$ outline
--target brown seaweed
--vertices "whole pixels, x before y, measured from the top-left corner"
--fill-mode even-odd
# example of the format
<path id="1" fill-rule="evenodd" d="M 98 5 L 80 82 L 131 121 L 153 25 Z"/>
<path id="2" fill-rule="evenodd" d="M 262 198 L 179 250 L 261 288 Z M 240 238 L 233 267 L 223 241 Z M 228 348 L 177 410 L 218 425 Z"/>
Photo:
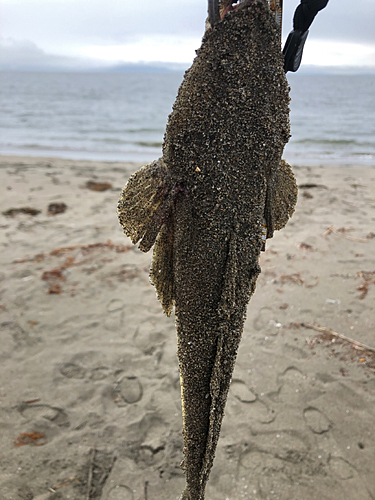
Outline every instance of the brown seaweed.
<path id="1" fill-rule="evenodd" d="M 19 214 L 23 214 L 28 215 L 35 216 L 41 213 L 41 211 L 40 210 L 29 207 L 23 207 L 19 208 L 12 208 L 2 212 L 4 216 L 11 217 L 13 217 Z"/>
<path id="2" fill-rule="evenodd" d="M 248 304 L 260 272 L 259 255 L 264 246 L 264 236 L 272 237 L 274 230 L 281 229 L 293 213 L 297 195 L 297 187 L 290 166 L 281 160 L 282 151 L 289 138 L 289 91 L 283 68 L 278 28 L 265 0 L 253 0 L 240 9 L 232 11 L 214 26 L 207 29 L 192 66 L 186 73 L 167 124 L 163 147 L 163 157 L 142 168 L 129 179 L 118 205 L 118 214 L 125 233 L 145 252 L 155 243 L 150 276 L 166 315 L 175 307 L 183 414 L 185 490 L 182 495 L 182 500 L 203 500 L 205 487 L 213 462 L 229 387 Z"/>
<path id="3" fill-rule="evenodd" d="M 105 191 L 112 188 L 112 184 L 111 184 L 107 182 L 87 181 L 86 184 L 86 188 L 87 188 L 91 190 L 100 192 Z"/>
<path id="4" fill-rule="evenodd" d="M 57 203 L 49 203 L 47 211 L 48 215 L 55 215 L 66 212 L 67 206 L 64 202 L 59 202 Z"/>

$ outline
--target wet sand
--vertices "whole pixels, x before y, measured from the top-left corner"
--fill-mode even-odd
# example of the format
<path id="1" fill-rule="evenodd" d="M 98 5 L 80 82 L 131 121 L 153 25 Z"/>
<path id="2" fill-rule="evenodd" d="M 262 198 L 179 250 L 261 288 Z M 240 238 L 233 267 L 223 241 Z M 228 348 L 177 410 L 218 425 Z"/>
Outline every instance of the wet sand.
<path id="1" fill-rule="evenodd" d="M 165 317 L 147 277 L 151 255 L 141 253 L 122 233 L 115 210 L 122 186 L 140 164 L 0 156 L 1 251 L 0 286 L 1 359 L 0 366 L 0 464 L 0 498 L 6 500 L 177 500 L 185 480 L 179 466 L 182 456 L 182 423 L 174 319 Z M 311 329 L 308 325 L 328 329 L 375 348 L 375 169 L 370 167 L 293 167 L 299 186 L 299 199 L 295 213 L 287 227 L 268 240 L 255 295 L 251 299 L 213 470 L 207 488 L 206 499 L 319 500 L 366 500 L 375 499 L 375 353 L 323 331 Z"/>

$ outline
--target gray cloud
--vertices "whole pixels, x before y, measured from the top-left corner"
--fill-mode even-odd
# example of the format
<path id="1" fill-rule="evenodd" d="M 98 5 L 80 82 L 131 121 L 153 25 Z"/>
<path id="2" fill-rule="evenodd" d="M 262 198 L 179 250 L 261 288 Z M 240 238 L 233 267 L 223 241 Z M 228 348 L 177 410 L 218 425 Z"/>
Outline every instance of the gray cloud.
<path id="1" fill-rule="evenodd" d="M 375 31 L 374 27 L 375 15 L 375 0 L 330 0 L 326 8 L 318 13 L 311 27 L 309 36 L 316 38 L 327 39 L 340 42 L 353 42 L 375 44 Z M 298 2 L 284 0 L 284 27 L 291 30 L 293 14 Z"/>
<path id="2" fill-rule="evenodd" d="M 38 45 L 48 42 L 56 43 L 60 40 L 69 43 L 111 44 L 128 42 L 136 37 L 147 34 L 179 34 L 183 36 L 200 36 L 203 31 L 206 12 L 206 5 L 200 0 L 193 0 L 180 4 L 176 1 L 166 0 L 155 1 L 147 0 L 141 3 L 129 0 L 115 1 L 92 0 L 88 2 L 83 0 L 69 1 L 29 0 L 25 1 L 19 0 L 14 4 L 7 4 L 1 8 L 4 12 L 3 29 L 4 35 L 16 39 L 28 39 L 36 41 Z"/>
<path id="3" fill-rule="evenodd" d="M 74 53 L 74 47 L 89 45 L 101 45 L 124 44 L 138 40 L 145 35 L 149 36 L 161 34 L 186 36 L 199 38 L 203 32 L 206 13 L 206 0 L 145 0 L 141 3 L 134 0 L 15 0 L 11 2 L 4 2 L 1 7 L 1 29 L 3 36 L 18 40 L 31 40 L 47 51 L 63 54 Z M 319 13 L 311 28 L 309 39 L 324 39 L 329 41 L 368 43 L 375 46 L 375 31 L 373 26 L 375 17 L 375 0 L 331 0 L 325 10 Z M 284 38 L 291 29 L 293 13 L 298 4 L 297 0 L 284 0 Z"/>

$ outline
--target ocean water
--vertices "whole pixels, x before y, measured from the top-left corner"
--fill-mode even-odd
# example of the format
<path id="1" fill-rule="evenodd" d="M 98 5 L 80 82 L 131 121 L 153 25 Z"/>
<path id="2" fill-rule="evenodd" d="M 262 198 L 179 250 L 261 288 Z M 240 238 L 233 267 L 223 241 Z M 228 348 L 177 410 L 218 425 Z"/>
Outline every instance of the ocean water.
<path id="1" fill-rule="evenodd" d="M 0 72 L 0 154 L 17 154 L 81 159 L 135 161 L 148 162 L 160 156 L 166 122 L 183 76 L 178 73 L 74 73 Z M 284 157 L 292 163 L 304 165 L 326 164 L 375 165 L 375 76 L 357 75 L 301 75 L 297 73 L 288 75 L 291 91 L 291 129 L 292 137 L 284 152 Z"/>

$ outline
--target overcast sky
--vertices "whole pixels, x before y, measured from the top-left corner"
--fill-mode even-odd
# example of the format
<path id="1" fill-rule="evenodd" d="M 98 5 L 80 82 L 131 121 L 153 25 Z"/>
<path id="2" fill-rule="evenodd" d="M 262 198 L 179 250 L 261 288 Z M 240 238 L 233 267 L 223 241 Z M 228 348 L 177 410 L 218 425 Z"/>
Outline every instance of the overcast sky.
<path id="1" fill-rule="evenodd" d="M 0 50 L 5 58 L 18 58 L 49 54 L 73 57 L 89 57 L 113 63 L 147 61 L 191 62 L 200 43 L 207 9 L 207 0 L 89 0 L 0 0 Z M 330 0 L 327 7 L 318 14 L 310 30 L 304 53 L 303 64 L 375 66 L 375 0 Z M 284 40 L 292 27 L 292 17 L 299 0 L 284 0 L 283 35 Z"/>

